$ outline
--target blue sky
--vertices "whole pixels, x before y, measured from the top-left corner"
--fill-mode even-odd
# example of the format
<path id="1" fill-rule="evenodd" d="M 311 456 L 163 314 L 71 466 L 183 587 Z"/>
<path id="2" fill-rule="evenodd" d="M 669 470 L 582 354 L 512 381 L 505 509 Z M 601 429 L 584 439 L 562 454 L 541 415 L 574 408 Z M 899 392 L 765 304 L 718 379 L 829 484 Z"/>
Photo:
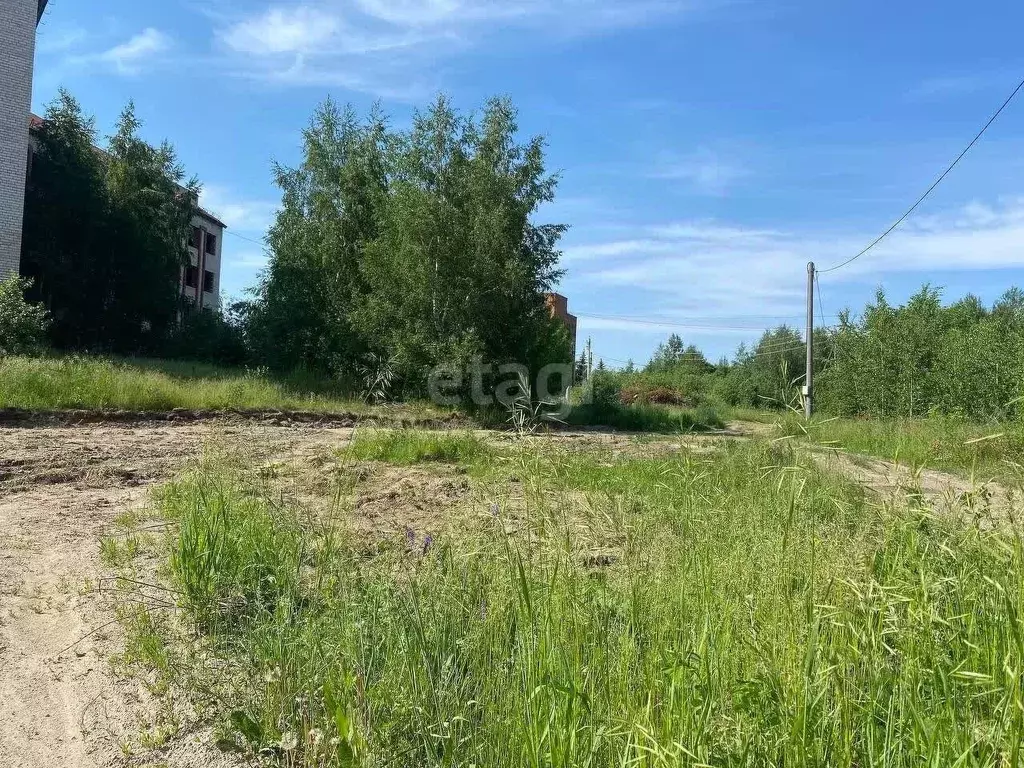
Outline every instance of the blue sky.
<path id="1" fill-rule="evenodd" d="M 562 172 L 558 199 L 540 218 L 572 225 L 564 245 L 564 292 L 580 319 L 580 332 L 607 361 L 642 360 L 673 330 L 714 358 L 756 338 L 764 325 L 801 322 L 808 259 L 826 267 L 858 251 L 897 218 L 955 156 L 1024 75 L 1024 4 L 1017 2 L 858 2 L 705 0 L 109 0 L 101 4 L 51 0 L 38 37 L 34 107 L 39 112 L 62 85 L 70 90 L 108 133 L 125 101 L 134 99 L 148 138 L 172 140 L 185 164 L 205 185 L 203 203 L 229 223 L 222 286 L 235 297 L 253 283 L 265 258 L 257 242 L 272 219 L 278 197 L 270 179 L 271 160 L 292 164 L 299 158 L 300 134 L 316 104 L 329 94 L 364 111 L 379 99 L 399 126 L 441 90 L 463 109 L 474 109 L 490 95 L 507 94 L 518 104 L 523 132 L 548 136 L 550 168 Z M 1022 96 L 909 222 L 868 256 L 820 279 L 826 322 L 843 306 L 861 308 L 879 286 L 900 301 L 927 281 L 945 287 L 949 299 L 971 291 L 990 302 L 1008 286 L 1024 282 L 1024 101 Z"/>

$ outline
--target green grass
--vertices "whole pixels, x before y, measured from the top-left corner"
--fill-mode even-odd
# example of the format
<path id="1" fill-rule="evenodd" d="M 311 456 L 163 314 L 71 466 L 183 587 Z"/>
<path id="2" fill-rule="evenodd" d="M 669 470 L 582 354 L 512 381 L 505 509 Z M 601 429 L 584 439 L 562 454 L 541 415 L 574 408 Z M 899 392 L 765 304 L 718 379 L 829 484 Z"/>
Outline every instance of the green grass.
<path id="1" fill-rule="evenodd" d="M 831 419 L 821 416 L 808 426 L 800 416 L 790 414 L 779 417 L 780 434 L 809 439 L 817 443 L 915 466 L 949 471 L 981 480 L 994 478 L 1012 479 L 1021 475 L 1017 465 L 1024 464 L 1024 428 L 1013 422 L 981 424 L 945 417 L 886 419 Z"/>
<path id="2" fill-rule="evenodd" d="M 602 426 L 625 431 L 667 433 L 683 433 L 724 428 L 724 423 L 714 408 L 703 406 L 693 409 L 659 405 L 581 404 L 573 407 L 566 421 L 571 426 Z"/>
<path id="3" fill-rule="evenodd" d="M 0 406 L 42 410 L 75 408 L 132 410 L 207 409 L 239 408 L 305 410 L 336 413 L 372 410 L 355 399 L 331 392 L 331 383 L 308 376 L 274 379 L 263 372 L 253 372 L 185 362 L 147 360 L 123 360 L 77 356 L 52 358 L 0 357 Z M 406 406 L 410 412 L 441 415 L 441 410 L 425 405 Z"/>
<path id="4" fill-rule="evenodd" d="M 482 438 L 471 432 L 434 432 L 403 430 L 364 430 L 358 430 L 345 452 L 348 457 L 357 460 L 381 461 L 401 465 L 409 465 L 426 462 L 466 463 L 492 456 L 495 452 Z"/>
<path id="5" fill-rule="evenodd" d="M 177 523 L 167 555 L 187 627 L 201 638 L 178 662 L 215 694 L 224 729 L 245 748 L 275 756 L 282 765 L 531 766 L 1016 766 L 1024 730 L 1024 557 L 1018 537 L 932 516 L 920 507 L 879 507 L 857 487 L 815 469 L 781 443 L 727 444 L 719 454 L 647 459 L 524 447 L 482 485 L 479 514 L 439 532 L 429 551 L 408 551 L 401 541 L 369 558 L 344 523 L 349 508 L 342 490 L 332 517 L 309 516 L 245 473 L 214 461 L 165 489 L 159 496 L 162 514 Z M 433 435 L 369 437 L 357 451 L 401 462 L 433 454 Z M 458 438 L 449 456 L 484 461 Z"/>

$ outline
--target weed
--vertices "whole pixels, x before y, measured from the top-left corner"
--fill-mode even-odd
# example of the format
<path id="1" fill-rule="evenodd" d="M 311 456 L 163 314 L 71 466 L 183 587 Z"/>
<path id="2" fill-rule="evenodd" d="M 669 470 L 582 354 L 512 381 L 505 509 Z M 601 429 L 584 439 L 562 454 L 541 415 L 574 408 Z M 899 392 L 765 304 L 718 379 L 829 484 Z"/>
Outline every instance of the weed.
<path id="1" fill-rule="evenodd" d="M 126 565 L 136 558 L 141 550 L 140 540 L 136 534 L 130 532 L 124 536 L 111 536 L 102 538 L 100 542 L 100 554 L 102 562 L 110 568 L 119 568 Z"/>
<path id="2" fill-rule="evenodd" d="M 161 494 L 162 512 L 180 522 L 169 557 L 188 618 L 221 663 L 190 662 L 208 690 L 216 690 L 224 728 L 233 739 L 288 766 L 369 765 L 771 765 L 806 766 L 1017 765 L 1024 728 L 1024 625 L 1024 553 L 1017 537 L 932 516 L 922 505 L 869 505 L 861 489 L 807 465 L 786 443 L 728 444 L 717 454 L 618 460 L 606 456 L 531 449 L 524 442 L 516 458 L 517 490 L 494 486 L 478 528 L 449 530 L 425 555 L 383 551 L 372 557 L 339 536 L 332 522 L 310 518 L 253 478 L 209 465 Z M 442 451 L 430 433 L 370 433 L 353 445 L 357 455 L 404 461 L 439 455 L 465 457 L 475 444 L 464 437 Z"/>
<path id="3" fill-rule="evenodd" d="M 57 358 L 0 357 L 0 406 L 36 409 L 58 409 L 75 408 L 144 410 L 244 408 L 306 410 L 335 413 L 368 412 L 368 406 L 331 387 L 329 382 L 304 375 L 274 379 L 265 373 L 179 362 L 147 360 L 125 360 L 76 356 Z M 403 406 L 407 412 L 429 415 L 446 414 L 429 404 Z"/>
<path id="4" fill-rule="evenodd" d="M 409 465 L 425 462 L 468 463 L 493 455 L 494 451 L 482 438 L 471 432 L 435 432 L 400 430 L 359 430 L 344 453 L 349 458 L 359 460 L 381 461 L 401 465 Z"/>

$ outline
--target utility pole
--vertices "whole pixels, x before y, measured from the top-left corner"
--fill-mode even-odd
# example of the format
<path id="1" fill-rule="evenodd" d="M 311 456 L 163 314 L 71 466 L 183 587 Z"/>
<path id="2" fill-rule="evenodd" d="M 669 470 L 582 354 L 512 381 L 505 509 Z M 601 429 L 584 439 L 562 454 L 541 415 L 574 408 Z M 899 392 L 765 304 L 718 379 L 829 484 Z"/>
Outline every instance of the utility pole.
<path id="1" fill-rule="evenodd" d="M 593 371 L 592 339 L 589 336 L 587 342 L 587 377 L 589 381 Z"/>
<path id="2" fill-rule="evenodd" d="M 809 262 L 807 266 L 807 296 L 806 343 L 806 366 L 804 392 L 805 415 L 808 420 L 813 416 L 813 356 L 814 306 L 813 300 L 814 292 L 815 266 L 813 262 Z"/>

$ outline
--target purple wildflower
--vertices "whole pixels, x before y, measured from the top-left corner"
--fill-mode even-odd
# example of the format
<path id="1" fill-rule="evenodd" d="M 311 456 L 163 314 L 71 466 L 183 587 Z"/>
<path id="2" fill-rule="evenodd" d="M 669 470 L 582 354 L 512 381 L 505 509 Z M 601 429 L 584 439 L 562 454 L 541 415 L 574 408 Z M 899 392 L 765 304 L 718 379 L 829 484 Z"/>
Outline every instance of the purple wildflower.
<path id="1" fill-rule="evenodd" d="M 490 511 L 493 517 L 498 517 L 500 510 L 499 504 L 495 502 L 490 505 Z"/>
<path id="2" fill-rule="evenodd" d="M 426 555 L 432 545 L 434 540 L 432 535 L 428 533 L 424 539 L 423 548 L 423 555 Z"/>
<path id="3" fill-rule="evenodd" d="M 407 547 L 411 549 L 415 545 L 416 539 L 416 534 L 410 527 L 406 526 L 405 530 L 405 534 L 407 543 Z"/>

